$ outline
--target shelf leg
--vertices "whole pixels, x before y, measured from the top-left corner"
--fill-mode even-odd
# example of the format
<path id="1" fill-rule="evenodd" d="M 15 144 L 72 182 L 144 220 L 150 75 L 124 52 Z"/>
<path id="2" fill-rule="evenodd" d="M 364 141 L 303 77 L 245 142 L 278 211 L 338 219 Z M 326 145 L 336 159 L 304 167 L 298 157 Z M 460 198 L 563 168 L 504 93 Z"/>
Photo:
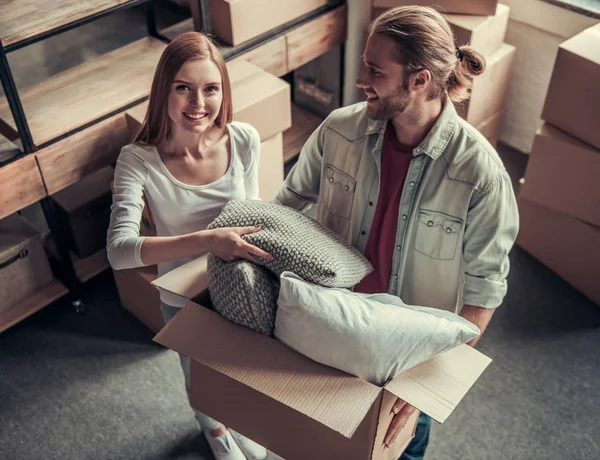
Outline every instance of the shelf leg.
<path id="1" fill-rule="evenodd" d="M 57 216 L 55 204 L 50 197 L 46 197 L 41 200 L 42 208 L 56 246 L 60 270 L 58 274 L 59 280 L 66 286 L 69 291 L 69 297 L 77 312 L 76 302 L 81 303 L 81 283 L 76 275 L 69 249 L 66 232 Z"/>
<path id="2" fill-rule="evenodd" d="M 35 151 L 35 147 L 16 86 L 10 67 L 5 50 L 0 41 L 0 78 L 2 85 L 5 94 L 23 146 L 24 153 L 31 153 Z"/>

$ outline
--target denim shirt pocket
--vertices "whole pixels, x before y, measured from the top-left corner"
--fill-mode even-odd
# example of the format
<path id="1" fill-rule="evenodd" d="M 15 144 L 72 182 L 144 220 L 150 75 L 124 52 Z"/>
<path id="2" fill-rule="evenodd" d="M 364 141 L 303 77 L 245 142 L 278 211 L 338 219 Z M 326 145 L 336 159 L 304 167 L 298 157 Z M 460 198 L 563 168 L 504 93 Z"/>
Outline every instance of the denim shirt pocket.
<path id="1" fill-rule="evenodd" d="M 445 260 L 450 260 L 455 257 L 457 245 L 463 225 L 462 219 L 439 212 L 424 209 L 420 209 L 419 213 L 414 245 L 415 250 L 425 255 L 434 259 Z"/>
<path id="2" fill-rule="evenodd" d="M 349 175 L 343 172 L 331 165 L 327 164 L 324 171 L 322 187 L 322 199 L 323 203 L 327 208 L 330 213 L 337 217 L 345 219 L 349 219 L 351 215 L 355 189 L 356 189 L 356 181 Z"/>

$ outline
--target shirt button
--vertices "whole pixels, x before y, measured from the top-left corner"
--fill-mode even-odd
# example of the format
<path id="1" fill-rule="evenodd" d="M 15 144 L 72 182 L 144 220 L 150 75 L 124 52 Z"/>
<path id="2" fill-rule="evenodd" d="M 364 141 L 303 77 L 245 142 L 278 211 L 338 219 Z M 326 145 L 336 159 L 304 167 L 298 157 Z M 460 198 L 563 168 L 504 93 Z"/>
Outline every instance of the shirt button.
<path id="1" fill-rule="evenodd" d="M 407 219 L 407 215 L 405 214 L 403 214 L 402 217 L 403 220 L 406 220 Z"/>
<path id="2" fill-rule="evenodd" d="M 361 231 L 361 235 L 364 235 L 362 236 L 366 235 L 366 232 L 365 231 Z"/>
<path id="3" fill-rule="evenodd" d="M 429 227 L 433 226 L 433 220 L 432 222 L 431 220 L 427 222 L 427 224 Z"/>
<path id="4" fill-rule="evenodd" d="M 334 180 L 332 177 L 327 180 L 331 183 L 335 182 L 334 181 Z"/>
<path id="5" fill-rule="evenodd" d="M 349 187 L 347 184 L 344 188 L 345 191 L 349 191 Z"/>
<path id="6" fill-rule="evenodd" d="M 446 227 L 446 232 L 449 233 L 451 233 L 452 230 L 449 226 L 447 229 Z"/>
<path id="7" fill-rule="evenodd" d="M 397 280 L 398 279 L 398 275 L 394 275 L 394 280 Z"/>
<path id="8" fill-rule="evenodd" d="M 397 245 L 396 248 L 398 250 L 400 250 L 401 246 L 399 245 Z"/>
<path id="9" fill-rule="evenodd" d="M 415 186 L 415 181 L 410 181 L 409 185 L 411 186 Z"/>
<path id="10" fill-rule="evenodd" d="M 369 206 L 373 206 L 373 202 L 371 201 L 369 201 Z"/>

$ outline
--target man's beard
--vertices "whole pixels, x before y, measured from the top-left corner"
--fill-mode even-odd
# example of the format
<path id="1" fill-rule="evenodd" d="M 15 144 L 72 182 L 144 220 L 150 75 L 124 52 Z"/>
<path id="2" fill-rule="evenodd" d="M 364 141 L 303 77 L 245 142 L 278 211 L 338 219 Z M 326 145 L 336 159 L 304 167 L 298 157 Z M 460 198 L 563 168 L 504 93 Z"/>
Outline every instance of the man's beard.
<path id="1" fill-rule="evenodd" d="M 403 86 L 399 86 L 396 95 L 382 98 L 380 97 L 377 101 L 377 106 L 373 108 L 367 107 L 367 116 L 374 120 L 388 120 L 392 119 L 399 114 L 404 112 L 407 108 L 409 104 L 409 98 L 408 91 Z"/>

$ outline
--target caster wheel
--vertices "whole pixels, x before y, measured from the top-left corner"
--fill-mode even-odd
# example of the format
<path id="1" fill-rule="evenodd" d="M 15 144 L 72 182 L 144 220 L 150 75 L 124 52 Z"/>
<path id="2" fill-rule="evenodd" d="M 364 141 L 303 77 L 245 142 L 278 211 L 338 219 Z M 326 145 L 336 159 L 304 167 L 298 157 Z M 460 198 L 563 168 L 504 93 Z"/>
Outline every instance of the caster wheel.
<path id="1" fill-rule="evenodd" d="M 87 313 L 87 309 L 85 305 L 82 301 L 78 299 L 72 302 L 73 308 L 74 308 L 76 313 L 80 315 L 83 315 Z"/>

